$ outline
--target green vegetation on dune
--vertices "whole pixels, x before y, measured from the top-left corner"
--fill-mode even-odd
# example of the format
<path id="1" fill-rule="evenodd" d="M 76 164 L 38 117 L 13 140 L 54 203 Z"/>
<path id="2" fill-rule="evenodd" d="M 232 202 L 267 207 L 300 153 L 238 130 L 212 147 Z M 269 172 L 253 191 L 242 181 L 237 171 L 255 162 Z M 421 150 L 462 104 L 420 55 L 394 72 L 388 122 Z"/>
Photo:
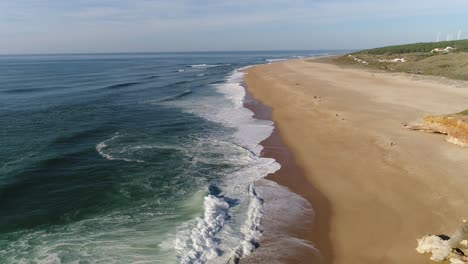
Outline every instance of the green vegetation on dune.
<path id="1" fill-rule="evenodd" d="M 333 58 L 334 62 L 344 66 L 361 67 L 369 69 L 386 71 L 391 72 L 399 72 L 415 74 L 438 76 L 453 79 L 468 81 L 468 40 L 461 40 L 459 41 L 449 41 L 425 43 L 419 43 L 384 47 L 360 51 Z M 463 111 L 449 116 L 457 116 L 457 130 L 460 119 L 464 122 L 464 128 L 468 122 L 468 109 Z M 450 49 L 440 52 L 430 52 L 436 48 L 445 49 L 450 46 L 455 49 Z M 457 139 L 468 142 L 468 133 L 467 135 Z M 468 131 L 466 127 L 463 131 Z"/>
<path id="2" fill-rule="evenodd" d="M 338 64 L 349 65 L 393 72 L 402 72 L 416 74 L 438 76 L 446 77 L 451 79 L 468 80 L 468 52 L 457 52 L 445 54 L 438 54 L 424 53 L 416 52 L 418 53 L 388 54 L 390 53 L 376 55 L 367 53 L 355 53 L 350 56 L 346 55 L 335 59 Z M 401 59 L 405 58 L 405 62 L 392 62 L 392 59 Z M 357 59 L 361 61 L 360 63 Z"/>
<path id="3" fill-rule="evenodd" d="M 455 47 L 457 51 L 464 52 L 468 52 L 468 40 L 459 40 L 455 41 L 446 41 L 436 42 L 418 43 L 402 45 L 390 46 L 360 51 L 353 54 L 363 54 L 361 53 L 370 54 L 376 54 L 374 55 L 389 53 L 395 53 L 399 54 L 421 52 L 429 52 L 436 48 Z"/>
<path id="4" fill-rule="evenodd" d="M 451 79 L 468 80 L 468 38 L 467 40 L 424 43 L 419 43 L 378 48 L 360 51 L 345 55 L 334 59 L 335 62 L 345 65 L 350 65 L 393 72 L 402 72 L 416 74 L 438 76 L 446 77 Z M 432 49 L 439 48 L 444 49 L 449 46 L 455 49 L 445 52 L 431 53 Z"/>

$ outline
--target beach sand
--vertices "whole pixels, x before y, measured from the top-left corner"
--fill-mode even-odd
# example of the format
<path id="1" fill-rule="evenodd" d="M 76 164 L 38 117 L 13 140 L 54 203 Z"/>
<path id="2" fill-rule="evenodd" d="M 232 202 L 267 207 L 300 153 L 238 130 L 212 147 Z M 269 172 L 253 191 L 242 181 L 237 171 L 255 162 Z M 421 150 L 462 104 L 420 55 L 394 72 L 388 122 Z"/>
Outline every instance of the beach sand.
<path id="1" fill-rule="evenodd" d="M 314 234 L 319 234 L 324 238 L 321 242 L 325 245 L 325 249 L 330 248 L 327 239 L 327 229 L 329 213 L 320 214 L 326 219 L 321 219 L 320 229 L 315 229 L 317 222 L 315 211 L 318 207 L 323 212 L 329 208 L 326 200 L 309 182 L 303 171 L 296 162 L 291 152 L 285 144 L 276 126 L 272 134 L 260 144 L 264 147 L 261 156 L 273 158 L 281 165 L 281 169 L 262 180 L 256 182 L 256 188 L 263 192 L 264 206 L 264 215 L 262 219 L 263 235 L 260 247 L 254 253 L 242 259 L 241 263 L 245 264 L 252 263 L 301 263 L 305 260 L 309 263 L 324 263 L 323 256 L 330 252 L 325 251 L 319 252 L 310 241 Z M 271 109 L 255 99 L 248 92 L 244 101 L 244 106 L 254 112 L 254 117 L 258 119 L 271 120 Z M 310 200 L 318 202 L 313 210 Z"/>
<path id="2" fill-rule="evenodd" d="M 282 261 L 292 263 L 428 263 L 428 256 L 419 255 L 415 250 L 416 239 L 428 234 L 450 234 L 459 224 L 461 219 L 468 217 L 466 206 L 468 199 L 468 149 L 444 142 L 444 136 L 407 130 L 402 128 L 402 123 L 416 120 L 427 114 L 444 114 L 458 112 L 468 107 L 468 86 L 465 82 L 445 83 L 444 79 L 425 78 L 420 76 L 374 72 L 359 69 L 345 68 L 315 60 L 293 60 L 248 68 L 245 81 L 253 98 L 272 108 L 271 117 L 276 124 L 276 129 L 272 136 L 262 143 L 265 147 L 264 155 L 276 158 L 283 166 L 282 170 L 268 177 L 310 201 L 315 213 L 305 218 L 303 228 L 289 230 L 292 236 L 310 241 L 321 252 L 322 258 L 316 258 L 307 246 L 292 254 L 299 257 Z M 250 258 L 254 263 L 269 238 L 267 229 L 260 247 Z M 275 203 L 266 199 L 264 204 Z M 292 222 L 290 226 L 302 226 Z M 253 110 L 260 115 L 262 110 Z M 283 140 L 287 148 L 281 147 Z"/>

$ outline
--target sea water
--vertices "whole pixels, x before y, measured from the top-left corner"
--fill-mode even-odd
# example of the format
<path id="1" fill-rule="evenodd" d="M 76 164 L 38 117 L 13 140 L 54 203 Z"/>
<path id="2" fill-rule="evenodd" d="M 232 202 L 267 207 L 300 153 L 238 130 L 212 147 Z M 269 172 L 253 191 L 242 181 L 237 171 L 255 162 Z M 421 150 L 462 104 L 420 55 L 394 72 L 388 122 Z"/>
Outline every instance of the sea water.
<path id="1" fill-rule="evenodd" d="M 151 53 L 135 54 L 20 55 L 0 57 L 0 263 L 223 263 L 232 262 L 252 252 L 259 244 L 262 233 L 261 223 L 263 200 L 253 182 L 281 168 L 275 160 L 261 157 L 261 141 L 269 136 L 273 129 L 273 122 L 252 118 L 253 113 L 243 106 L 245 92 L 242 86 L 243 68 L 257 64 L 275 62 L 284 59 L 327 54 L 331 51 L 296 51 L 288 52 Z"/>

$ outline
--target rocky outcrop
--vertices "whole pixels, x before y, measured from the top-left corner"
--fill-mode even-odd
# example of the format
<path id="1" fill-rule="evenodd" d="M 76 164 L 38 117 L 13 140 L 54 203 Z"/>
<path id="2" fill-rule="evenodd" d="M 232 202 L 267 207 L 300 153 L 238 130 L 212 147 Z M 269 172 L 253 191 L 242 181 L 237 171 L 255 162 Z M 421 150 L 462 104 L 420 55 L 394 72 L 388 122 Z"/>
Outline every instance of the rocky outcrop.
<path id="1" fill-rule="evenodd" d="M 431 253 L 431 260 L 440 262 L 444 261 L 448 261 L 452 264 L 468 264 L 468 259 L 467 255 L 468 251 L 468 241 L 465 239 L 468 239 L 468 224 L 467 220 L 463 220 L 462 224 L 451 237 L 444 235 L 428 235 L 418 240 L 418 245 L 416 249 L 420 254 Z"/>
<path id="2" fill-rule="evenodd" d="M 416 130 L 433 133 L 439 133 L 447 135 L 445 140 L 463 147 L 468 147 L 468 115 L 458 114 L 453 115 L 435 116 L 425 116 L 422 121 L 423 122 L 415 123 L 404 124 L 404 127 L 409 129 Z"/>

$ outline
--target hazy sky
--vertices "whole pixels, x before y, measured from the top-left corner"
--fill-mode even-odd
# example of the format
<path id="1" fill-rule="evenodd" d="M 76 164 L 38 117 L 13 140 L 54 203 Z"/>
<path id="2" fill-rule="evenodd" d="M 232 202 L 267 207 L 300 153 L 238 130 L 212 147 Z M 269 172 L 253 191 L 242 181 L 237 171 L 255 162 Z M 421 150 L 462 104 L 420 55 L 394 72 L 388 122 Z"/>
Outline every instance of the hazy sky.
<path id="1" fill-rule="evenodd" d="M 317 49 L 336 49 L 365 48 L 400 43 L 427 41 L 434 41 L 439 30 L 444 39 L 447 33 L 452 33 L 455 38 L 460 28 L 463 32 L 462 37 L 468 37 L 468 0 L 235 0 L 41 0 L 0 0 L 0 54 L 11 53 L 113 52 L 174 51 L 185 51 Z"/>

